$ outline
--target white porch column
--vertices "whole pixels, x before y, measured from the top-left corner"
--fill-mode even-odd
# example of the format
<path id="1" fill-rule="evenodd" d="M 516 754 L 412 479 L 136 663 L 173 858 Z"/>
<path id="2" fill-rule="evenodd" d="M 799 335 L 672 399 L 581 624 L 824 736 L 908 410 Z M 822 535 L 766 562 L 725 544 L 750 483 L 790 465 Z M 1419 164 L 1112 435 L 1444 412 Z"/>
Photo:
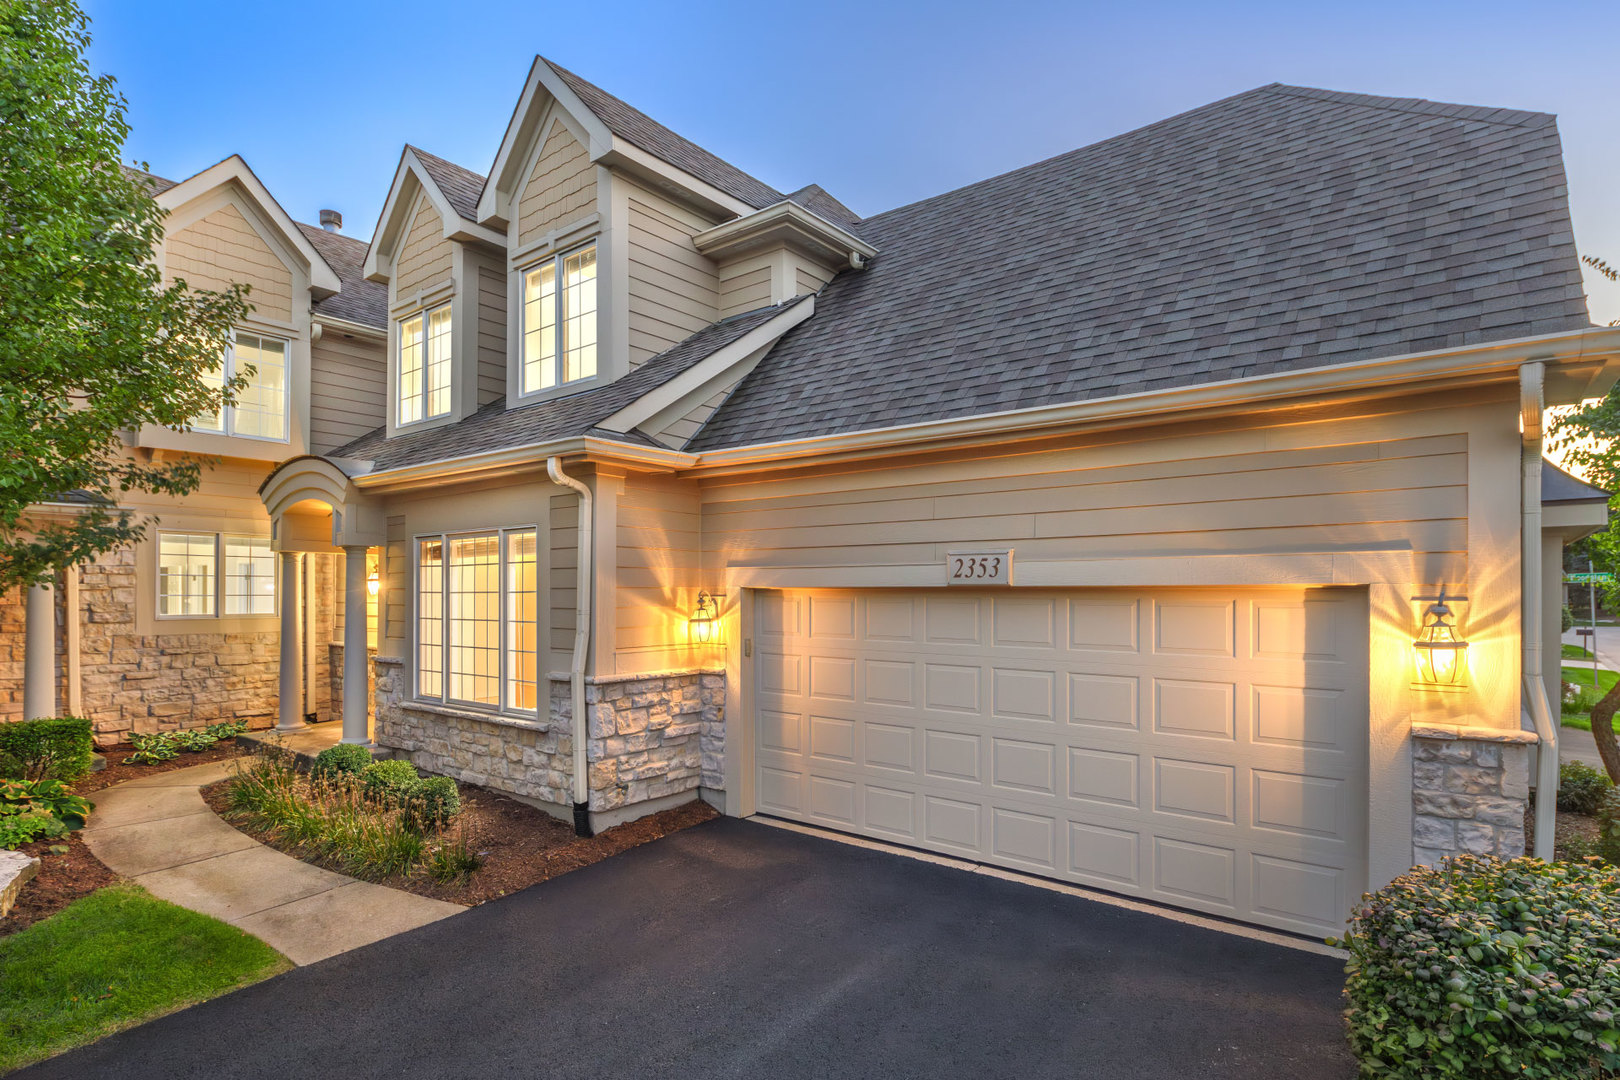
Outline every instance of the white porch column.
<path id="1" fill-rule="evenodd" d="M 25 610 L 25 658 L 23 708 L 23 719 L 55 717 L 57 713 L 56 686 L 55 682 L 54 591 L 50 586 L 36 585 L 28 589 Z"/>
<path id="2" fill-rule="evenodd" d="M 278 730 L 285 732 L 304 729 L 302 621 L 301 617 L 300 556 L 298 552 L 282 551 L 280 567 L 279 717 Z"/>
<path id="3" fill-rule="evenodd" d="M 345 744 L 369 744 L 368 685 L 367 568 L 367 546 L 349 545 L 343 548 L 345 556 L 344 589 L 345 599 L 343 645 L 342 733 L 341 742 Z"/>

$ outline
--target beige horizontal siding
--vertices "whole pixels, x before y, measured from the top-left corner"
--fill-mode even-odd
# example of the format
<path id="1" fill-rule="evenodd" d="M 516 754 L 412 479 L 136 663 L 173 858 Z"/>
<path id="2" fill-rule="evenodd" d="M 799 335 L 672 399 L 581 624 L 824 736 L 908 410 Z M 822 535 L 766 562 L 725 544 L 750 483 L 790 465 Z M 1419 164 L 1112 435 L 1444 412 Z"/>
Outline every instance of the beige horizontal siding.
<path id="1" fill-rule="evenodd" d="M 655 439 L 665 445 L 677 449 L 683 447 L 702 427 L 717 408 L 723 403 L 732 387 L 725 387 L 695 407 L 689 412 L 673 421 L 659 431 L 649 433 Z"/>
<path id="2" fill-rule="evenodd" d="M 764 307 L 771 303 L 772 289 L 772 269 L 768 264 L 743 270 L 733 267 L 722 268 L 720 272 L 720 314 L 723 318 Z"/>
<path id="3" fill-rule="evenodd" d="M 396 263 L 394 300 L 408 298 L 423 288 L 437 284 L 451 277 L 453 260 L 453 242 L 443 237 L 443 220 L 424 192 L 419 196 L 416 211 L 402 244 Z"/>
<path id="4" fill-rule="evenodd" d="M 832 277 L 833 273 L 818 264 L 802 261 L 795 265 L 795 295 L 818 293 Z"/>
<path id="5" fill-rule="evenodd" d="M 180 278 L 196 289 L 221 291 L 233 284 L 250 285 L 249 301 L 257 313 L 284 322 L 292 322 L 292 273 L 254 229 L 236 205 L 228 203 L 165 238 L 165 277 L 169 282 Z"/>
<path id="6" fill-rule="evenodd" d="M 553 229 L 586 216 L 596 210 L 596 175 L 586 150 L 559 118 L 554 121 L 520 197 L 518 207 L 518 233 L 520 246 L 534 241 Z"/>
<path id="7" fill-rule="evenodd" d="M 686 621 L 695 602 L 700 554 L 700 506 L 698 490 L 689 483 L 651 477 L 629 476 L 616 508 L 617 536 L 615 590 L 615 671 L 629 672 L 690 666 L 692 650 L 686 643 Z"/>
<path id="8" fill-rule="evenodd" d="M 550 604 L 548 641 L 551 655 L 547 671 L 567 670 L 571 661 L 576 623 L 578 568 L 578 495 L 551 495 L 549 509 L 550 537 L 549 586 Z"/>
<path id="9" fill-rule="evenodd" d="M 482 265 L 478 270 L 478 397 L 480 406 L 504 398 L 506 388 L 506 291 L 504 279 L 499 271 Z"/>
<path id="10" fill-rule="evenodd" d="M 628 303 L 630 359 L 632 368 L 719 319 L 718 275 L 713 263 L 697 251 L 690 238 L 715 223 L 653 192 L 632 185 L 628 199 L 629 241 Z"/>
<path id="11" fill-rule="evenodd" d="M 380 426 L 386 421 L 386 343 L 377 339 L 349 337 L 329 327 L 311 349 L 310 452 L 323 454 Z"/>

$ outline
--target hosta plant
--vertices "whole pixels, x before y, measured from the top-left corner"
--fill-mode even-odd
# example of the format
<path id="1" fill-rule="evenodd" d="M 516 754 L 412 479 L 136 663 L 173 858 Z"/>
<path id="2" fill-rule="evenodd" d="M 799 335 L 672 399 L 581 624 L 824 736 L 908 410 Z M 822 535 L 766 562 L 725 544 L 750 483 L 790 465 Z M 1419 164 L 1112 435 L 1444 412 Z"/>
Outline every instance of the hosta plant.
<path id="1" fill-rule="evenodd" d="M 67 832 L 84 828 L 93 806 L 89 800 L 70 791 L 66 784 L 57 780 L 37 780 L 33 781 L 0 781 L 0 816 L 13 816 L 36 812 L 45 814 L 61 822 Z"/>
<path id="2" fill-rule="evenodd" d="M 1435 868 L 1418 867 L 1362 899 L 1340 944 L 1350 953 L 1346 991 L 1349 1038 L 1366 1080 L 1542 1080 L 1604 1077 L 1620 1066 L 1620 870 L 1597 861 L 1549 863 L 1527 857 L 1508 861 L 1460 855 Z"/>

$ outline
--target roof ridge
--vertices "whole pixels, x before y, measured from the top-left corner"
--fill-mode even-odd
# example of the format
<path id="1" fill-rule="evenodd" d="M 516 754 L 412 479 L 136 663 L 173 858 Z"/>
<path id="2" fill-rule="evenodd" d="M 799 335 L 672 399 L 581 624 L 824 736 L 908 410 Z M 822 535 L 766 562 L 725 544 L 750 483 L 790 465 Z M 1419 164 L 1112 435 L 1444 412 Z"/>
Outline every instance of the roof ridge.
<path id="1" fill-rule="evenodd" d="M 1329 101 L 1362 107 L 1472 120 L 1518 127 L 1533 126 L 1557 120 L 1553 114 L 1537 111 L 1443 102 L 1424 98 L 1375 95 L 1280 83 L 1273 83 L 1261 89 L 1280 94 Z"/>
<path id="2" fill-rule="evenodd" d="M 449 159 L 426 150 L 420 146 L 407 142 L 405 147 L 420 157 L 426 158 L 436 163 L 443 164 L 462 171 L 483 181 L 487 179 L 485 175 L 453 161 Z"/>

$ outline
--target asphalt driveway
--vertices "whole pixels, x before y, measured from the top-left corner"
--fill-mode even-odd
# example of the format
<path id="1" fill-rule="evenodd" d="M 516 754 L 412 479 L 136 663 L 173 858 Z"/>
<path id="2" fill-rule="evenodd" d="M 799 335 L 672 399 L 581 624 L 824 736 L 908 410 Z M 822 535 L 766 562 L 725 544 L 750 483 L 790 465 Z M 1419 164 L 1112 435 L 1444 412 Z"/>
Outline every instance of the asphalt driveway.
<path id="1" fill-rule="evenodd" d="M 723 818 L 401 936 L 344 954 L 121 1034 L 17 1074 L 27 1078 L 496 1077 L 1007 1077 L 1345 1080 L 1354 1074 L 1338 1015 L 1341 962 L 1044 890 L 752 823 Z"/>

